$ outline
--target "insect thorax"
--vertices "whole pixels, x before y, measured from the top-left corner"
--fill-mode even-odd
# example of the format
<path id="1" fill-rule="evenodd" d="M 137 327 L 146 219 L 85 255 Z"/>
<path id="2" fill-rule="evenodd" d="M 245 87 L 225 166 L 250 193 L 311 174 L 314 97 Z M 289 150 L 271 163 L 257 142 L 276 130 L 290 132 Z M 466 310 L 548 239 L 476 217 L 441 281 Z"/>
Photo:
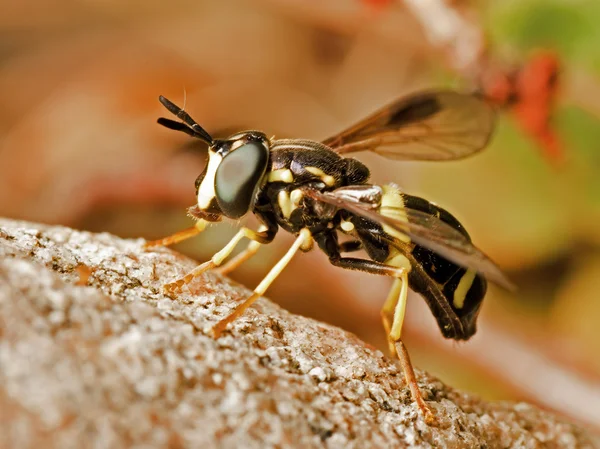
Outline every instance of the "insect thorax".
<path id="1" fill-rule="evenodd" d="M 342 157 L 318 142 L 299 140 L 285 140 L 275 144 L 270 151 L 270 166 L 265 176 L 265 182 L 259 193 L 255 208 L 262 212 L 271 210 L 279 226 L 289 232 L 295 233 L 306 227 L 314 234 L 337 227 L 335 209 L 316 202 L 304 194 L 303 187 L 314 187 L 324 191 L 330 191 L 346 185 L 365 183 L 369 177 L 369 170 L 364 164 L 354 159 Z"/>

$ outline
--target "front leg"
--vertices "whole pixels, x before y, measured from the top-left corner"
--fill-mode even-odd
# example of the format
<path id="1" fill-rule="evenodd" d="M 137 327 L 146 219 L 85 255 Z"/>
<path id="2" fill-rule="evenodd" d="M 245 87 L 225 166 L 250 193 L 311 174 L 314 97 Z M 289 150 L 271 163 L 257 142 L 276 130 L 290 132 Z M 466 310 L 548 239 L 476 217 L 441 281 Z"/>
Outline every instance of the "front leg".
<path id="1" fill-rule="evenodd" d="M 227 263 L 216 270 L 219 274 L 226 275 L 233 271 L 257 253 L 261 245 L 261 242 L 255 240 L 251 240 L 245 249 Z M 273 239 L 278 230 L 278 225 L 276 219 L 272 213 L 260 212 L 254 212 L 261 224 L 258 229 L 258 232 L 268 232 L 271 237 L 271 241 Z"/>
<path id="2" fill-rule="evenodd" d="M 214 268 L 220 266 L 223 262 L 233 251 L 237 245 L 244 237 L 260 244 L 269 244 L 274 238 L 276 233 L 276 229 L 269 228 L 261 231 L 254 231 L 243 226 L 236 234 L 225 247 L 218 252 L 208 261 L 198 266 L 183 277 L 163 286 L 166 293 L 172 295 L 180 292 L 183 286 L 188 284 L 195 278 L 206 271 Z"/>
<path id="3" fill-rule="evenodd" d="M 260 249 L 261 243 L 253 240 L 248 243 L 245 249 L 232 259 L 225 264 L 215 270 L 217 272 L 222 275 L 227 275 L 231 272 L 235 270 L 245 262 L 255 255 L 258 251 Z"/>
<path id="4" fill-rule="evenodd" d="M 157 240 L 151 241 L 147 241 L 144 245 L 144 249 L 147 249 L 159 246 L 169 246 L 180 242 L 189 238 L 193 237 L 197 235 L 206 229 L 208 222 L 202 219 L 199 219 L 194 226 Z"/>

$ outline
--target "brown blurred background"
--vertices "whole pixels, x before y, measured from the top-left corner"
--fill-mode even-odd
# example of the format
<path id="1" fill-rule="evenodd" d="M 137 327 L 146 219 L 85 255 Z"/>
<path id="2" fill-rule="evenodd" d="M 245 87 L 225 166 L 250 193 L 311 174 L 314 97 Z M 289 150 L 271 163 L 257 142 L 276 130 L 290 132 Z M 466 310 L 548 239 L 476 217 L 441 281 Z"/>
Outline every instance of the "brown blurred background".
<path id="1" fill-rule="evenodd" d="M 158 238 L 191 225 L 184 208 L 194 203 L 194 180 L 203 167 L 205 148 L 197 142 L 156 125 L 156 118 L 165 114 L 156 98 L 161 93 L 181 105 L 215 137 L 254 127 L 279 137 L 325 138 L 396 97 L 416 89 L 446 86 L 483 92 L 501 109 L 498 127 L 492 146 L 472 159 L 450 163 L 391 163 L 371 154 L 358 156 L 372 167 L 374 182 L 395 182 L 412 194 L 422 195 L 450 210 L 465 224 L 476 244 L 496 260 L 520 288 L 512 295 L 492 287 L 486 299 L 475 338 L 461 345 L 443 340 L 421 297 L 411 296 L 404 335 L 416 365 L 461 388 L 489 398 L 522 399 L 559 412 L 569 418 L 600 430 L 600 126 L 600 30 L 600 5 L 593 0 L 453 1 L 334 0 L 313 3 L 305 0 L 153 1 L 0 1 L 0 215 L 133 237 Z M 320 252 L 298 256 L 269 291 L 269 296 L 291 311 L 339 325 L 385 351 L 385 342 L 378 313 L 391 281 L 332 268 Z M 231 276 L 253 288 L 292 240 L 282 232 L 275 242 Z M 176 248 L 202 261 L 208 258 L 234 234 L 235 224 L 223 224 Z"/>

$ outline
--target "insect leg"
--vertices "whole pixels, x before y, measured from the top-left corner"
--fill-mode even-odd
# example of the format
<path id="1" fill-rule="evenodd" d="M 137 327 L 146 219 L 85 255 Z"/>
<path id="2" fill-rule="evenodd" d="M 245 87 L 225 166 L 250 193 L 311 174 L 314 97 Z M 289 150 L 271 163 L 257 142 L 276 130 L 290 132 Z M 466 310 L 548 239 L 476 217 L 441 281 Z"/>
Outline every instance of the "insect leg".
<path id="1" fill-rule="evenodd" d="M 375 261 L 363 259 L 351 258 L 330 258 L 330 262 L 335 266 L 342 268 L 367 272 L 372 274 L 390 276 L 395 278 L 394 283 L 381 311 L 381 314 L 384 327 L 388 336 L 390 351 L 393 356 L 397 355 L 396 353 L 395 342 L 400 339 L 401 329 L 405 313 L 408 285 L 408 272 L 405 268 L 401 268 Z"/>
<path id="2" fill-rule="evenodd" d="M 382 321 L 388 337 L 388 342 L 391 354 L 397 356 L 401 363 L 407 384 L 410 388 L 412 397 L 428 422 L 433 422 L 433 414 L 425 402 L 419 389 L 413 367 L 408 352 L 401 339 L 401 331 L 405 314 L 408 292 L 408 272 L 405 270 L 403 275 L 395 280 L 384 306 L 381 311 Z M 391 323 L 389 317 L 393 316 Z"/>
<path id="3" fill-rule="evenodd" d="M 388 338 L 391 353 L 399 358 L 404 372 L 406 382 L 410 389 L 412 397 L 423 415 L 428 422 L 433 422 L 433 414 L 425 402 L 419 389 L 413 367 L 406 349 L 401 340 L 401 330 L 404 318 L 408 292 L 408 268 L 401 266 L 401 258 L 395 253 L 387 260 L 391 263 L 384 263 L 371 260 L 340 257 L 338 243 L 333 235 L 327 236 L 320 236 L 316 239 L 321 249 L 325 251 L 333 265 L 342 268 L 367 272 L 373 274 L 390 276 L 395 278 L 394 283 L 381 312 L 383 322 Z M 393 312 L 393 319 L 389 319 Z"/>
<path id="4" fill-rule="evenodd" d="M 261 245 L 259 242 L 252 240 L 243 251 L 236 256 L 221 267 L 216 269 L 217 272 L 223 275 L 227 275 L 228 274 L 236 269 L 253 256 L 257 253 Z"/>
<path id="5" fill-rule="evenodd" d="M 243 251 L 217 270 L 216 271 L 222 275 L 226 275 L 236 269 L 246 261 L 256 254 L 262 243 L 260 242 L 252 240 Z M 258 229 L 258 232 L 270 232 L 274 236 L 279 228 L 275 217 L 271 214 L 263 212 L 254 212 L 261 224 Z"/>
<path id="6" fill-rule="evenodd" d="M 396 352 L 401 363 L 407 384 L 410 389 L 412 398 L 413 398 L 424 417 L 427 423 L 433 423 L 435 420 L 433 413 L 423 398 L 419 388 L 409 354 L 403 342 L 400 339 L 395 342 Z"/>
<path id="7" fill-rule="evenodd" d="M 379 274 L 396 277 L 393 286 L 381 312 L 385 330 L 388 335 L 388 342 L 392 356 L 397 356 L 401 363 L 406 382 L 410 389 L 413 399 L 428 422 L 433 422 L 433 414 L 425 402 L 418 386 L 413 367 L 408 353 L 401 339 L 401 330 L 405 314 L 408 290 L 408 273 L 406 269 L 383 264 L 378 268 L 378 262 L 358 259 L 341 258 L 337 260 L 332 260 L 332 264 L 340 267 L 369 272 L 375 274 Z M 390 324 L 390 315 L 393 310 L 393 318 Z"/>
<path id="8" fill-rule="evenodd" d="M 306 248 L 312 241 L 312 236 L 308 229 L 302 229 L 299 235 L 292 246 L 254 290 L 253 294 L 247 299 L 233 310 L 230 314 L 213 326 L 212 331 L 214 338 L 218 338 L 221 334 L 228 324 L 232 322 L 243 314 L 245 310 L 264 294 L 267 289 L 283 270 L 287 265 L 298 250 L 302 248 Z"/>
<path id="9" fill-rule="evenodd" d="M 248 238 L 261 244 L 269 243 L 273 240 L 275 233 L 271 228 L 261 232 L 254 231 L 248 228 L 244 227 L 233 237 L 227 245 L 218 252 L 208 261 L 203 263 L 187 274 L 183 277 L 173 282 L 165 284 L 163 287 L 167 294 L 173 294 L 179 292 L 184 285 L 189 284 L 193 279 L 206 271 L 221 265 L 226 258 L 230 255 L 240 241 L 244 238 Z"/>
<path id="10" fill-rule="evenodd" d="M 346 241 L 339 244 L 339 252 L 344 253 L 349 252 L 353 252 L 361 250 L 363 246 L 361 241 L 359 240 L 352 240 L 350 241 Z"/>
<path id="11" fill-rule="evenodd" d="M 194 226 L 178 232 L 164 238 L 152 241 L 149 241 L 144 244 L 144 248 L 147 249 L 154 247 L 161 246 L 169 246 L 187 239 L 197 235 L 205 229 L 208 223 L 204 220 L 198 220 Z"/>
<path id="12" fill-rule="evenodd" d="M 329 261 L 334 266 L 346 269 L 366 272 L 372 274 L 396 277 L 400 277 L 405 271 L 405 269 L 375 261 L 366 259 L 343 257 L 337 258 L 330 258 Z"/>
<path id="13" fill-rule="evenodd" d="M 392 328 L 391 320 L 390 317 L 393 317 L 394 312 L 399 299 L 402 286 L 402 278 L 396 278 L 385 302 L 381 310 L 381 316 L 386 335 L 388 336 L 388 343 L 390 352 L 392 356 L 397 356 L 396 349 L 393 341 L 389 338 Z"/>
<path id="14" fill-rule="evenodd" d="M 404 318 L 405 312 L 408 288 L 408 272 L 406 268 L 398 267 L 375 261 L 363 259 L 351 258 L 330 258 L 330 262 L 335 266 L 342 268 L 361 271 L 379 275 L 391 276 L 395 278 L 394 283 L 381 311 L 381 314 L 384 327 L 388 336 L 390 349 L 392 355 L 396 355 L 395 341 L 400 340 L 401 330 Z"/>

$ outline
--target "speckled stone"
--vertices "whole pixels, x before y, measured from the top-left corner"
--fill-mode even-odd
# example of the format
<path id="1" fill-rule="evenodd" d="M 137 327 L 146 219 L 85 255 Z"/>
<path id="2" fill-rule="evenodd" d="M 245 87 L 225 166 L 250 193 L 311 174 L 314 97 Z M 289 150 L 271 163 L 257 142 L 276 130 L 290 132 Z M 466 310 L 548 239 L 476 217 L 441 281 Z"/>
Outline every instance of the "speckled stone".
<path id="1" fill-rule="evenodd" d="M 416 372 L 423 392 L 439 419 L 436 426 L 426 425 L 411 400 L 398 364 L 348 333 L 331 326 L 291 314 L 263 298 L 230 327 L 218 341 L 210 337 L 209 329 L 251 292 L 212 272 L 201 277 L 174 300 L 162 294 L 161 285 L 194 268 L 195 262 L 167 249 L 143 251 L 143 240 L 124 240 L 113 236 L 0 219 L 0 448 L 156 448 L 321 448 L 592 448 L 599 444 L 583 430 L 526 404 L 486 403 L 473 396 L 457 392 L 424 373 Z M 82 266 L 92 269 L 88 280 Z"/>

